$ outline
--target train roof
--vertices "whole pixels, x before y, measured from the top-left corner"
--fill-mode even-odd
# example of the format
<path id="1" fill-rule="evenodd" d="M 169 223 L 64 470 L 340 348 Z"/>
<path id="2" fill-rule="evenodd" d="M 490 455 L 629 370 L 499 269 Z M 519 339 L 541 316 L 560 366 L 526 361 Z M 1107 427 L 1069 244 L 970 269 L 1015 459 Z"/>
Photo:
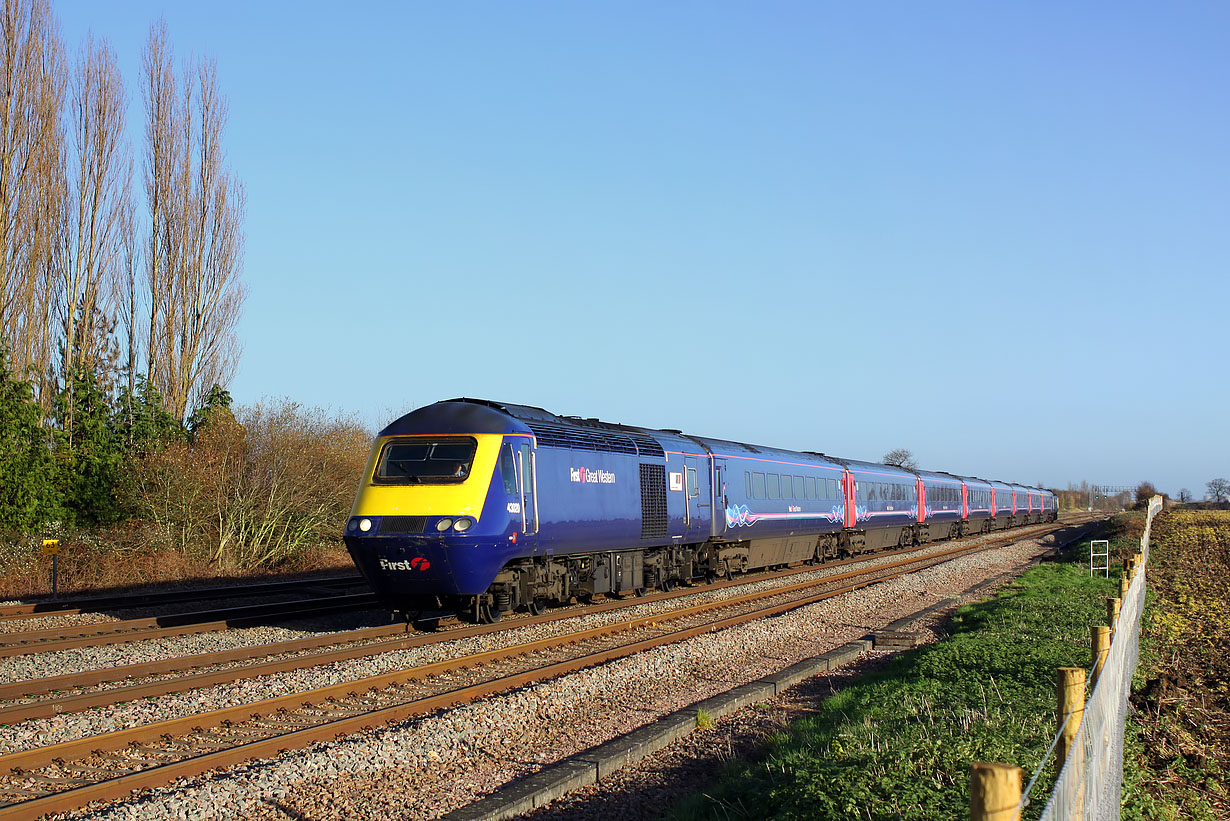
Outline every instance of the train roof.
<path id="1" fill-rule="evenodd" d="M 762 459 L 812 463 L 892 476 L 919 476 L 949 481 L 963 481 L 998 487 L 1037 491 L 1042 489 L 994 480 L 959 476 L 941 471 L 909 470 L 880 463 L 840 458 L 813 451 L 798 451 L 685 434 L 678 430 L 645 428 L 605 422 L 598 419 L 556 415 L 540 407 L 463 397 L 439 402 L 419 408 L 397 419 L 380 431 L 380 436 L 420 433 L 426 429 L 443 434 L 483 433 L 502 434 L 533 434 L 543 445 L 661 457 L 665 455 L 664 445 L 681 446 L 690 442 L 724 456 L 749 456 Z"/>

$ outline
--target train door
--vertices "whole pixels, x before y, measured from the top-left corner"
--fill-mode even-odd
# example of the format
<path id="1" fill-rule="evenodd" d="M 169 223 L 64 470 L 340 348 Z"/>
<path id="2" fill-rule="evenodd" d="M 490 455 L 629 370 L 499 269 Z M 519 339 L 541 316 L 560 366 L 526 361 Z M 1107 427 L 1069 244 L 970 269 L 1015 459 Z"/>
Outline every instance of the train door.
<path id="1" fill-rule="evenodd" d="M 969 495 L 968 486 L 963 482 L 961 486 L 961 505 L 962 519 L 968 519 L 969 515 Z"/>
<path id="2" fill-rule="evenodd" d="M 712 504 L 710 509 L 711 537 L 716 538 L 722 536 L 727 529 L 726 511 L 728 504 L 726 489 L 727 473 L 726 466 L 718 463 L 716 458 L 708 458 L 704 461 L 709 463 L 711 479 L 710 494 Z"/>
<path id="3" fill-rule="evenodd" d="M 924 481 L 921 477 L 916 480 L 916 489 L 918 498 L 917 511 L 917 521 L 922 524 L 927 518 L 926 495 L 927 489 Z"/>
<path id="4" fill-rule="evenodd" d="M 843 526 L 846 528 L 854 528 L 856 525 L 856 482 L 851 472 L 847 470 L 843 472 L 842 484 L 844 504 L 844 519 Z"/>
<path id="5" fill-rule="evenodd" d="M 536 454 L 534 448 L 528 443 L 521 443 L 517 456 L 517 471 L 520 488 L 523 530 L 524 534 L 534 534 L 538 532 L 538 507 L 536 489 Z"/>
<path id="6" fill-rule="evenodd" d="M 703 541 L 710 536 L 711 530 L 710 518 L 714 516 L 713 497 L 710 487 L 710 476 L 707 463 L 708 459 L 690 454 L 684 454 L 685 526 L 684 540 L 689 543 Z"/>

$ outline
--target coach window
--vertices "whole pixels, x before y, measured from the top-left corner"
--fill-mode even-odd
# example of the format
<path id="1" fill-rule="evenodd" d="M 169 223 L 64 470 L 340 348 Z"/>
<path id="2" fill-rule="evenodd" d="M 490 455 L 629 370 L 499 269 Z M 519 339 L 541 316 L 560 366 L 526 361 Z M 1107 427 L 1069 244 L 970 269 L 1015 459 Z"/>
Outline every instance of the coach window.
<path id="1" fill-rule="evenodd" d="M 781 477 L 780 488 L 781 486 L 781 494 L 783 499 L 792 499 L 793 495 L 791 477 L 787 475 Z"/>
<path id="2" fill-rule="evenodd" d="M 780 485 L 780 477 L 776 474 L 767 474 L 768 490 L 768 499 L 777 499 L 781 498 Z"/>
<path id="3" fill-rule="evenodd" d="M 805 482 L 805 498 L 809 500 L 814 500 L 817 498 L 816 491 L 816 482 L 815 477 L 806 477 Z"/>
<path id="4" fill-rule="evenodd" d="M 696 498 L 699 494 L 697 472 L 694 468 L 686 467 L 687 477 L 687 488 L 688 498 Z"/>
<path id="5" fill-rule="evenodd" d="M 745 480 L 746 498 L 750 499 L 753 498 L 753 488 L 751 472 L 745 471 Z"/>
<path id="6" fill-rule="evenodd" d="M 803 477 L 799 476 L 793 476 L 794 493 L 795 499 L 801 499 L 805 498 L 804 481 Z"/>
<path id="7" fill-rule="evenodd" d="M 766 499 L 766 478 L 764 473 L 756 472 L 752 474 L 754 495 L 753 493 L 753 498 L 758 499 Z"/>

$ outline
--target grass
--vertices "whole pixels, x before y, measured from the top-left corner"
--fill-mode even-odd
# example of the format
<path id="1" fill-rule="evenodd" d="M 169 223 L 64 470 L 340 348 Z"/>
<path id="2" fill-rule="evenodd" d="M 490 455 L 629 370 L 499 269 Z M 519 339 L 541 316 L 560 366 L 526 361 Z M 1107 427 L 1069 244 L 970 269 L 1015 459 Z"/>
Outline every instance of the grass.
<path id="1" fill-rule="evenodd" d="M 1090 665 L 1090 627 L 1105 621 L 1104 597 L 1117 594 L 1117 578 L 1089 578 L 1087 544 L 1083 555 L 1076 549 L 1072 563 L 1044 564 L 1031 570 L 993 600 L 961 608 L 954 616 L 951 637 L 940 644 L 903 654 L 884 670 L 823 701 L 814 715 L 795 723 L 771 741 L 762 760 L 733 763 L 715 787 L 680 804 L 670 817 L 679 821 L 714 818 L 927 819 L 968 817 L 970 764 L 977 761 L 997 761 L 1019 765 L 1030 775 L 1042 759 L 1056 728 L 1055 682 L 1057 667 Z M 1034 790 L 1035 797 L 1045 799 L 1057 773 L 1051 762 Z M 1043 799 L 1026 809 L 1026 818 L 1039 816 Z"/>

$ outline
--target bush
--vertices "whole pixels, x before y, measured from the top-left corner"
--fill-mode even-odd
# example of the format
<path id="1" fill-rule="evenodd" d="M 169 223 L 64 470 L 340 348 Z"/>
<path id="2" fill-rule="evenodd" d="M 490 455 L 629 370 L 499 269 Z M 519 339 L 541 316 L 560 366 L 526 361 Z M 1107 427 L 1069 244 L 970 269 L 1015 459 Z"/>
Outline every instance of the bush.
<path id="1" fill-rule="evenodd" d="M 351 419 L 327 418 L 323 412 L 283 400 L 281 404 L 240 409 L 237 417 L 224 407 L 215 408 L 190 442 L 174 442 L 141 458 L 132 474 L 128 498 L 137 515 L 155 524 L 182 550 L 219 567 L 241 569 L 281 564 L 305 548 L 325 542 L 337 542 L 367 457 L 369 433 Z"/>

